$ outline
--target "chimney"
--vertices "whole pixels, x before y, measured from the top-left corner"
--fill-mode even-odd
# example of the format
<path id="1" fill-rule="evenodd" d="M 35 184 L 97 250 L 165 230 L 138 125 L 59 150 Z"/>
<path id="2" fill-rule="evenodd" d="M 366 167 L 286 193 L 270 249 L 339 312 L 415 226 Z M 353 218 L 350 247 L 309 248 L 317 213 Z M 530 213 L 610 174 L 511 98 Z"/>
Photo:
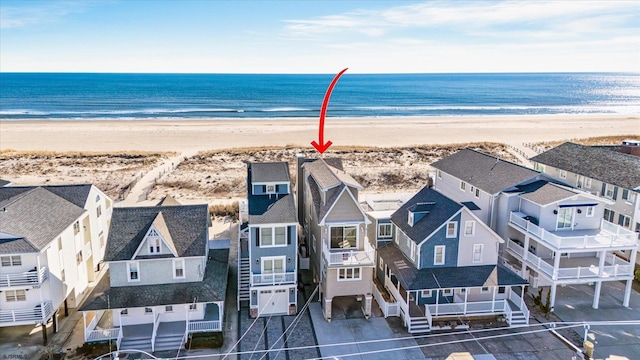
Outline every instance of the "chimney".
<path id="1" fill-rule="evenodd" d="M 640 141 L 638 140 L 623 140 L 620 149 L 621 152 L 624 153 L 636 156 L 640 156 Z"/>

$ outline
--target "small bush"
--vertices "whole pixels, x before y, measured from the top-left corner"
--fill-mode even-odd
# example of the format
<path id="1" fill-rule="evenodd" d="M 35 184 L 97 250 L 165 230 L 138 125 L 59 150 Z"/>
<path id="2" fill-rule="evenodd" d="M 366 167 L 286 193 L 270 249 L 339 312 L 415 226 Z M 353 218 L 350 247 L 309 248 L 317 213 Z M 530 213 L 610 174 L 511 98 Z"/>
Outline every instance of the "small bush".
<path id="1" fill-rule="evenodd" d="M 223 343 L 223 336 L 221 332 L 209 332 L 205 333 L 198 333 L 190 334 L 186 344 L 186 349 L 193 349 L 214 348 L 218 348 L 222 347 Z"/>
<path id="2" fill-rule="evenodd" d="M 636 268 L 634 275 L 635 273 L 635 280 L 640 281 L 640 268 L 639 268 L 637 270 Z"/>
<path id="3" fill-rule="evenodd" d="M 219 217 L 231 217 L 234 221 L 238 220 L 239 216 L 239 203 L 236 201 L 230 204 L 225 204 L 209 205 L 209 211 L 210 215 L 214 218 Z"/>
<path id="4" fill-rule="evenodd" d="M 86 358 L 94 358 L 101 355 L 117 350 L 116 342 L 111 340 L 111 346 L 109 345 L 110 341 L 103 341 L 101 342 L 96 342 L 86 343 L 79 347 L 75 350 L 75 354 L 84 356 Z"/>

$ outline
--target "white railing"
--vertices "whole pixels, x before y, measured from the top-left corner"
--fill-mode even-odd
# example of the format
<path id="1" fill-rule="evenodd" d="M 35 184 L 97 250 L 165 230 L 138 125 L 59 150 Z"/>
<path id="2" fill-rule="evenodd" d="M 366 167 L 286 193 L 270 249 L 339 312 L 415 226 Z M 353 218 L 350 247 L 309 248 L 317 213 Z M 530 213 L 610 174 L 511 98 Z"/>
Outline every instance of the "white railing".
<path id="1" fill-rule="evenodd" d="M 116 342 L 116 349 L 120 350 L 121 343 L 123 336 L 122 325 L 120 325 L 120 331 L 118 332 L 118 336 Z"/>
<path id="2" fill-rule="evenodd" d="M 267 285 L 265 284 L 271 285 L 289 283 L 295 282 L 296 278 L 295 277 L 295 272 L 289 272 L 285 273 L 265 274 L 260 274 L 252 275 L 251 284 L 254 285 Z"/>
<path id="3" fill-rule="evenodd" d="M 241 224 L 246 221 L 248 221 L 248 201 L 246 200 L 240 200 L 239 203 L 239 219 L 238 223 Z"/>
<path id="4" fill-rule="evenodd" d="M 211 321 L 190 321 L 188 324 L 188 332 L 191 333 L 200 332 L 204 332 L 221 331 L 221 321 L 217 320 Z"/>
<path id="5" fill-rule="evenodd" d="M 400 308 L 398 302 L 388 302 L 384 299 L 377 286 L 374 283 L 373 288 L 373 294 L 383 313 L 385 318 L 391 316 L 400 316 Z"/>
<path id="6" fill-rule="evenodd" d="M 510 212 L 510 223 L 516 227 L 552 246 L 557 249 L 572 249 L 595 248 L 609 247 L 634 246 L 638 246 L 638 237 L 637 233 L 632 232 L 617 225 L 601 219 L 600 232 L 596 235 L 572 236 L 561 236 L 552 233 L 536 225 L 522 217 L 523 213 Z M 567 230 L 566 233 L 571 235 L 572 231 Z"/>
<path id="7" fill-rule="evenodd" d="M 366 240 L 364 246 L 365 250 L 349 250 L 345 251 L 339 250 L 330 250 L 325 242 L 323 244 L 323 257 L 328 266 L 341 265 L 366 265 L 374 263 L 374 250 Z"/>
<path id="8" fill-rule="evenodd" d="M 434 317 L 441 316 L 479 314 L 484 314 L 505 313 L 508 306 L 505 300 L 497 300 L 495 301 L 474 302 L 443 304 L 435 304 L 425 305 L 425 307 Z"/>
<path id="9" fill-rule="evenodd" d="M 0 276 L 0 288 L 10 287 L 27 286 L 41 284 L 48 279 L 48 270 L 46 266 L 42 266 L 38 271 L 29 271 L 20 273 L 10 274 L 4 274 Z"/>
<path id="10" fill-rule="evenodd" d="M 553 266 L 548 263 L 547 262 L 526 250 L 521 246 L 512 240 L 508 240 L 507 245 L 507 249 L 510 250 L 518 256 L 522 260 L 527 262 L 529 266 L 534 268 L 538 271 L 543 273 L 550 277 L 553 277 L 554 271 Z"/>
<path id="11" fill-rule="evenodd" d="M 518 305 L 518 309 L 522 312 L 528 323 L 529 315 L 529 311 L 523 299 L 513 291 L 509 291 L 509 294 L 508 299 L 512 301 L 514 304 Z"/>
<path id="12" fill-rule="evenodd" d="M 91 342 L 102 341 L 107 340 L 118 339 L 120 332 L 120 328 L 112 328 L 108 329 L 90 330 L 85 332 L 85 342 Z"/>
<path id="13" fill-rule="evenodd" d="M 157 333 L 157 330 L 160 324 L 159 318 L 161 314 L 159 314 L 161 313 L 157 314 L 154 320 L 154 324 L 152 334 L 151 343 L 152 347 L 152 351 L 155 351 L 155 341 Z"/>
<path id="14" fill-rule="evenodd" d="M 35 324 L 39 324 L 47 321 L 52 314 L 53 310 L 51 302 L 45 302 L 37 306 L 28 308 L 9 310 L 0 310 L 0 323 L 7 323 L 24 322 L 29 321 Z"/>

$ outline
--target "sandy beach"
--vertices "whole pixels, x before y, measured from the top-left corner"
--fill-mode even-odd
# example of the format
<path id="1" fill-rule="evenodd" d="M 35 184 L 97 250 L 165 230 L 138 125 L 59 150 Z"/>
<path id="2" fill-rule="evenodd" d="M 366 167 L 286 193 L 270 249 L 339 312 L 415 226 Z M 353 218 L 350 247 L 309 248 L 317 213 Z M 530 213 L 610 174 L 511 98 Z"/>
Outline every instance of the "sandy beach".
<path id="1" fill-rule="evenodd" d="M 181 152 L 263 146 L 278 147 L 289 145 L 307 147 L 318 135 L 318 119 L 258 119 L 159 120 L 56 120 L 0 121 L 0 150 L 10 149 L 17 150 L 102 152 L 123 151 L 170 151 Z M 326 122 L 325 139 L 330 140 L 337 146 L 368 146 L 391 147 L 425 144 L 447 144 L 488 141 L 517 145 L 524 143 L 629 134 L 640 134 L 640 115 L 601 114 L 555 115 L 427 117 L 377 118 L 328 118 Z"/>

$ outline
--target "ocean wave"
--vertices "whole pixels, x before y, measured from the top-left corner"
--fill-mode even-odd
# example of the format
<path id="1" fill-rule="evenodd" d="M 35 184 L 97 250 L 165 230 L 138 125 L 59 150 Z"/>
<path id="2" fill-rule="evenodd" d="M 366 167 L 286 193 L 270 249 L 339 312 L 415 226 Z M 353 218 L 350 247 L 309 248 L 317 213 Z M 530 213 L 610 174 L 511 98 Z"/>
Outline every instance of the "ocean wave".
<path id="1" fill-rule="evenodd" d="M 304 111 L 314 111 L 314 109 L 303 108 L 289 107 L 279 107 L 277 108 L 271 108 L 258 110 L 256 111 L 263 112 L 294 112 L 299 111 L 297 112 Z"/>

